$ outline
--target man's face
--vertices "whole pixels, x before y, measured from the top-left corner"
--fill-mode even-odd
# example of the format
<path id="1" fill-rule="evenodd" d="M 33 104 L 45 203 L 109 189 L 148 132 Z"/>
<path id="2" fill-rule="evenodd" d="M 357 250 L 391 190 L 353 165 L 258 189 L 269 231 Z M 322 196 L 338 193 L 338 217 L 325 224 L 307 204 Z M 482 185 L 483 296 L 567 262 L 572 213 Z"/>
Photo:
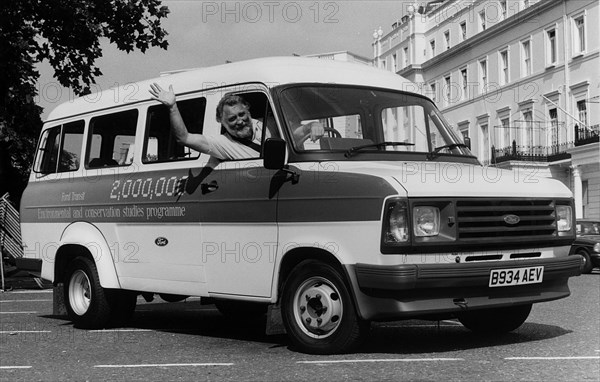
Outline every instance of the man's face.
<path id="1" fill-rule="evenodd" d="M 224 105 L 222 116 L 220 121 L 223 127 L 234 137 L 244 139 L 252 139 L 253 135 L 253 131 L 250 112 L 244 104 L 236 104 L 232 106 Z"/>

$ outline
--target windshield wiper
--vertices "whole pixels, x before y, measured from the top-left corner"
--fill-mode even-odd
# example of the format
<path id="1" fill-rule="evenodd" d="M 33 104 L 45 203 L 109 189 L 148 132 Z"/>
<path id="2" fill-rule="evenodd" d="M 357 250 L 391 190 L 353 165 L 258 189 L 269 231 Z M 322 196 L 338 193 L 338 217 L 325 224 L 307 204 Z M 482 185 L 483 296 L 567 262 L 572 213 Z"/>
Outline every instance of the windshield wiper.
<path id="1" fill-rule="evenodd" d="M 440 151 L 444 150 L 445 149 L 449 149 L 449 150 L 460 147 L 469 148 L 466 144 L 462 143 L 451 143 L 453 144 L 449 144 L 437 147 L 432 151 L 427 154 L 427 160 L 431 160 L 437 157 Z"/>
<path id="2" fill-rule="evenodd" d="M 351 157 L 355 153 L 361 150 L 368 148 L 374 148 L 372 147 L 378 148 L 390 146 L 414 146 L 414 143 L 404 142 L 380 142 L 382 143 L 368 144 L 369 145 L 356 146 L 349 149 L 345 152 L 345 157 L 347 158 Z"/>

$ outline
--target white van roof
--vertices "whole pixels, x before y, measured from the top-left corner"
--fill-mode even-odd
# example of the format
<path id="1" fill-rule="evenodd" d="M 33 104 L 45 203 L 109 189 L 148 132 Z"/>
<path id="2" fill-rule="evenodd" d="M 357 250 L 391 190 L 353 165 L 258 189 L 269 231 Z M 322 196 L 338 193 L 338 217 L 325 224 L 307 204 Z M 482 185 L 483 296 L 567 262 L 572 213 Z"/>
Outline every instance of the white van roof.
<path id="1" fill-rule="evenodd" d="M 116 89 L 110 89 L 66 102 L 56 107 L 48 116 L 48 121 L 55 120 L 113 107 L 147 101 L 151 99 L 148 91 L 150 84 L 156 82 L 165 88 L 172 84 L 176 94 L 180 94 L 224 86 L 253 83 L 263 83 L 270 88 L 284 84 L 303 83 L 343 84 L 395 89 L 416 92 L 416 85 L 394 73 L 357 63 L 301 57 L 269 57 L 237 62 L 180 72 L 143 81 L 125 84 Z"/>

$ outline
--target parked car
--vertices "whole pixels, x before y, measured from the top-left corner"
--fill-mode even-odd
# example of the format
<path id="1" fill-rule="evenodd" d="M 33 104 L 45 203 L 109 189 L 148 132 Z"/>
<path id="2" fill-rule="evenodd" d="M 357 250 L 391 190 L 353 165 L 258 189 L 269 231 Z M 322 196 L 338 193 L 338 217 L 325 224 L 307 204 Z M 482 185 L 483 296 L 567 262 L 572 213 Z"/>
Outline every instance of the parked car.
<path id="1" fill-rule="evenodd" d="M 584 258 L 584 263 L 582 273 L 590 273 L 594 267 L 600 267 L 600 220 L 579 219 L 576 223 L 576 239 L 572 245 L 570 253 L 571 255 L 578 254 Z"/>

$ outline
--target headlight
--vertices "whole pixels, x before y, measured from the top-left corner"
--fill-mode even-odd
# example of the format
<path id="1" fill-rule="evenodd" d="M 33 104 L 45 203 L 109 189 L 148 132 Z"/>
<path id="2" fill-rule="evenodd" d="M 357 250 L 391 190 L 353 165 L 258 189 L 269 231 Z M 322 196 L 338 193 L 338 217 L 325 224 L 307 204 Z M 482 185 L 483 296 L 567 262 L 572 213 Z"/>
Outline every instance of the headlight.
<path id="1" fill-rule="evenodd" d="M 439 234 L 440 226 L 440 212 L 439 208 L 430 206 L 418 206 L 413 208 L 413 221 L 414 233 L 416 237 L 425 237 L 436 236 Z"/>
<path id="2" fill-rule="evenodd" d="M 560 206 L 556 206 L 557 224 L 557 228 L 559 232 L 563 232 L 571 230 L 573 224 L 572 217 L 572 210 L 570 206 L 558 205 Z"/>
<path id="3" fill-rule="evenodd" d="M 593 251 L 599 253 L 600 253 L 600 243 L 596 243 L 593 248 Z"/>
<path id="4" fill-rule="evenodd" d="M 388 204 L 387 208 L 385 221 L 386 225 L 384 236 L 384 241 L 386 244 L 407 243 L 409 239 L 408 230 L 408 225 L 407 202 L 403 200 L 397 200 L 399 201 L 394 201 Z"/>

